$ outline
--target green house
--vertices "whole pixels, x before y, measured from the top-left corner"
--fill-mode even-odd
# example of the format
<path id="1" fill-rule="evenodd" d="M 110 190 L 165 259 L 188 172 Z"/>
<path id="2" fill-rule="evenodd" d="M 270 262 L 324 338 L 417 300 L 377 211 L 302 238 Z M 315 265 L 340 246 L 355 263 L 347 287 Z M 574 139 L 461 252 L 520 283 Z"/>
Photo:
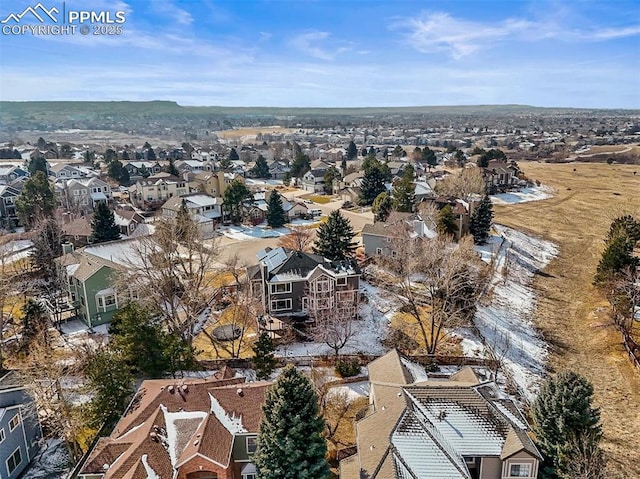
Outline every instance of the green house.
<path id="1" fill-rule="evenodd" d="M 119 296 L 114 286 L 115 275 L 125 267 L 121 263 L 104 256 L 104 245 L 90 246 L 74 251 L 72 245 L 66 243 L 63 247 L 64 254 L 60 260 L 65 272 L 66 281 L 69 299 L 77 311 L 78 317 L 90 327 L 96 326 L 110 322 L 115 312 L 122 307 L 131 299 L 129 295 L 124 298 Z M 116 241 L 103 244 L 113 249 L 119 247 L 122 241 Z"/>

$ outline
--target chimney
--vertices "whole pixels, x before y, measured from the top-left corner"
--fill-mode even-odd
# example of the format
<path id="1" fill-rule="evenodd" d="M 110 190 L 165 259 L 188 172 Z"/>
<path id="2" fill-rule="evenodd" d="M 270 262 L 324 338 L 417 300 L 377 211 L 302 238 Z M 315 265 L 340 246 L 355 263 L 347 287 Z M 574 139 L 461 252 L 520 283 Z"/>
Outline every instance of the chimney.
<path id="1" fill-rule="evenodd" d="M 73 252 L 74 250 L 74 246 L 72 243 L 68 242 L 61 244 L 62 248 L 62 253 L 64 254 L 68 254 Z"/>

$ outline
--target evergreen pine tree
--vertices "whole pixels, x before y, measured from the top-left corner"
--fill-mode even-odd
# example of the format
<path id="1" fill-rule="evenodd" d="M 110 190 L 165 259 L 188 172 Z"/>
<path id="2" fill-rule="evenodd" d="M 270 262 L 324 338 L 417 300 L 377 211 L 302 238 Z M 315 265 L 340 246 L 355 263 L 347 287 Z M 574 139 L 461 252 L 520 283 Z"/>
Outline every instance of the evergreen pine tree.
<path id="1" fill-rule="evenodd" d="M 393 192 L 395 207 L 396 210 L 400 212 L 405 212 L 409 213 L 413 211 L 415 199 L 415 184 L 413 183 L 414 177 L 414 169 L 412 165 L 408 164 L 404 169 L 402 178 L 395 183 Z"/>
<path id="2" fill-rule="evenodd" d="M 335 180 L 340 178 L 340 174 L 338 170 L 334 166 L 330 166 L 326 171 L 324 177 L 324 192 L 329 195 L 333 193 L 333 184 Z"/>
<path id="3" fill-rule="evenodd" d="M 30 159 L 28 163 L 27 168 L 32 177 L 38 171 L 42 171 L 46 175 L 48 175 L 47 163 L 44 157 L 39 156 L 34 158 Z"/>
<path id="4" fill-rule="evenodd" d="M 374 158 L 368 156 L 366 160 L 362 163 L 365 171 L 362 181 L 360 200 L 361 205 L 371 205 L 377 196 L 382 192 L 386 191 L 385 182 L 390 181 L 390 174 L 386 174 L 388 169 L 387 164 L 383 165 Z"/>
<path id="5" fill-rule="evenodd" d="M 223 208 L 225 213 L 232 223 L 237 224 L 241 223 L 245 214 L 245 208 L 252 204 L 254 199 L 252 194 L 243 182 L 237 179 L 234 179 L 225 190 L 223 196 Z"/>
<path id="6" fill-rule="evenodd" d="M 48 316 L 43 306 L 38 302 L 30 298 L 24 305 L 22 309 L 23 320 L 22 329 L 22 335 L 23 343 L 27 344 L 37 335 L 44 332 L 48 325 Z"/>
<path id="7" fill-rule="evenodd" d="M 356 158 L 358 152 L 356 144 L 352 141 L 350 141 L 346 152 L 347 160 L 352 160 Z"/>
<path id="8" fill-rule="evenodd" d="M 384 222 L 388 217 L 393 209 L 393 200 L 386 191 L 379 194 L 374 201 L 372 207 L 372 211 L 374 214 L 374 222 Z"/>
<path id="9" fill-rule="evenodd" d="M 267 379 L 274 370 L 277 364 L 274 353 L 275 347 L 272 340 L 267 332 L 262 332 L 253 347 L 254 356 L 252 359 L 253 366 L 256 371 L 257 378 L 261 380 Z"/>
<path id="10" fill-rule="evenodd" d="M 263 408 L 263 415 L 258 436 L 258 448 L 254 458 L 258 478 L 263 479 L 324 479 L 329 477 L 329 469 L 325 458 L 326 446 L 323 436 L 325 425 L 324 419 L 319 415 L 317 397 L 309 380 L 295 369 L 291 364 L 284 369 L 274 385 L 267 391 Z"/>
<path id="11" fill-rule="evenodd" d="M 261 155 L 259 155 L 254 166 L 251 171 L 254 177 L 259 178 L 267 179 L 271 178 L 271 174 L 269 171 L 269 167 L 265 158 Z"/>
<path id="12" fill-rule="evenodd" d="M 37 221 L 43 217 L 51 217 L 55 208 L 55 201 L 53 191 L 45 174 L 41 171 L 37 171 L 34 175 L 29 178 L 24 184 L 20 195 L 15 201 L 17 215 L 25 226 L 33 226 Z"/>
<path id="13" fill-rule="evenodd" d="M 33 240 L 34 248 L 30 256 L 31 261 L 41 275 L 44 280 L 48 282 L 54 280 L 58 273 L 57 264 L 54 259 L 62 255 L 62 232 L 60 226 L 56 220 L 52 218 L 48 218 L 39 222 L 34 230 Z"/>
<path id="14" fill-rule="evenodd" d="M 170 174 L 176 176 L 180 177 L 180 173 L 175 165 L 175 161 L 171 157 L 165 171 Z"/>
<path id="15" fill-rule="evenodd" d="M 118 227 L 115 222 L 113 211 L 110 210 L 105 202 L 99 202 L 94 209 L 94 215 L 91 223 L 92 227 L 92 232 L 91 241 L 94 243 L 99 243 L 116 240 L 120 238 L 120 232 Z"/>
<path id="16" fill-rule="evenodd" d="M 266 217 L 267 223 L 270 227 L 275 228 L 279 228 L 283 226 L 286 222 L 286 216 L 283 207 L 282 200 L 280 195 L 277 191 L 273 190 L 270 195 L 267 207 Z"/>
<path id="17" fill-rule="evenodd" d="M 633 250 L 637 242 L 640 241 L 640 224 L 632 215 L 627 215 L 616 218 L 611 224 L 605 244 L 605 248 L 597 268 L 594 283 L 599 284 L 607 283 L 627 267 L 633 268 L 639 264 L 638 259 L 633 256 Z"/>
<path id="18" fill-rule="evenodd" d="M 458 226 L 457 222 L 456 217 L 453 213 L 451 205 L 447 204 L 446 206 L 439 211 L 437 218 L 437 227 L 438 233 L 446 235 L 455 236 L 458 230 Z"/>
<path id="19" fill-rule="evenodd" d="M 536 436 L 536 442 L 543 456 L 543 462 L 540 469 L 541 476 L 546 479 L 555 479 L 563 477 L 572 445 L 577 441 L 586 439 L 593 442 L 596 447 L 601 437 L 600 414 L 599 409 L 592 407 L 593 387 L 585 378 L 573 372 L 566 372 L 551 378 L 544 383 L 532 408 L 533 424 L 532 428 Z"/>
<path id="20" fill-rule="evenodd" d="M 491 200 L 486 194 L 476 207 L 471 216 L 469 225 L 470 231 L 476 244 L 483 244 L 489 236 L 489 232 L 493 221 L 493 212 Z"/>
<path id="21" fill-rule="evenodd" d="M 315 244 L 313 248 L 314 253 L 333 261 L 343 260 L 352 257 L 356 249 L 357 245 L 353 240 L 355 235 L 350 221 L 343 216 L 339 210 L 334 210 L 329 214 L 327 222 L 320 225 L 317 232 L 317 236 Z"/>

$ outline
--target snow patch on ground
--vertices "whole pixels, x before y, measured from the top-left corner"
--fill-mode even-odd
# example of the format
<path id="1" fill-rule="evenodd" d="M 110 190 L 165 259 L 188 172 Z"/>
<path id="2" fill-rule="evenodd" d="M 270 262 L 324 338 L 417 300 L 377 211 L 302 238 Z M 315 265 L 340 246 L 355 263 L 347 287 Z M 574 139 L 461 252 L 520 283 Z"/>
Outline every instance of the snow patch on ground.
<path id="1" fill-rule="evenodd" d="M 368 381 L 360 381 L 358 382 L 350 383 L 337 386 L 331 387 L 327 393 L 329 395 L 337 395 L 342 394 L 346 396 L 349 401 L 352 401 L 361 398 L 365 398 L 369 396 L 370 392 L 370 385 Z"/>
<path id="2" fill-rule="evenodd" d="M 21 477 L 21 479 L 57 479 L 65 477 L 70 470 L 69 463 L 69 458 L 67 450 L 62 439 L 48 439 L 41 447 L 37 455 L 33 457 L 30 465 Z"/>
<path id="3" fill-rule="evenodd" d="M 554 190 L 550 187 L 545 185 L 536 186 L 519 189 L 521 190 L 506 193 L 491 195 L 492 202 L 496 204 L 514 204 L 526 202 L 544 200 L 553 197 Z"/>
<path id="4" fill-rule="evenodd" d="M 242 241 L 268 238 L 276 238 L 287 234 L 291 231 L 286 228 L 274 228 L 276 229 L 267 228 L 266 225 L 260 225 L 252 227 L 239 225 L 237 226 L 226 226 L 220 227 L 218 231 L 228 238 Z"/>
<path id="5" fill-rule="evenodd" d="M 354 320 L 353 326 L 355 333 L 344 348 L 339 353 L 343 354 L 356 354 L 362 352 L 369 354 L 384 354 L 386 350 L 381 343 L 392 317 L 399 308 L 400 304 L 393 294 L 372 285 L 364 281 L 360 281 L 360 292 L 364 294 L 367 300 L 359 305 L 359 319 Z M 277 356 L 314 356 L 335 354 L 333 350 L 323 342 L 298 342 L 279 346 L 276 351 Z"/>
<path id="6" fill-rule="evenodd" d="M 531 284 L 536 273 L 547 265 L 559 252 L 553 243 L 542 240 L 503 226 L 494 225 L 499 236 L 492 236 L 488 244 L 478 248 L 484 260 L 493 263 L 494 270 L 489 293 L 490 300 L 487 304 L 479 305 L 474 320 L 475 325 L 489 347 L 503 360 L 505 369 L 520 388 L 527 399 L 532 400 L 537 393 L 540 381 L 544 375 L 547 356 L 547 345 L 533 322 L 536 300 Z M 462 332 L 463 339 L 462 344 L 465 355 L 474 352 L 482 354 L 484 349 L 478 340 Z"/>

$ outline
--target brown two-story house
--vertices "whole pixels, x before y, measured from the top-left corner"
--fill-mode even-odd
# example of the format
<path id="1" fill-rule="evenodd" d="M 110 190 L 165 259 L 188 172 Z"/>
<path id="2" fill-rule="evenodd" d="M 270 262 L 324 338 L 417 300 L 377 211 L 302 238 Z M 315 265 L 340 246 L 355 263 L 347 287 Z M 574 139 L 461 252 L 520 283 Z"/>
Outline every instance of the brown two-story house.
<path id="1" fill-rule="evenodd" d="M 354 260 L 330 261 L 319 255 L 281 248 L 273 249 L 268 248 L 258 253 L 259 263 L 247 269 L 252 295 L 262 303 L 265 313 L 275 316 L 295 316 L 306 317 L 319 314 L 319 311 L 338 308 L 350 316 L 355 316 L 357 312 L 360 272 Z"/>

